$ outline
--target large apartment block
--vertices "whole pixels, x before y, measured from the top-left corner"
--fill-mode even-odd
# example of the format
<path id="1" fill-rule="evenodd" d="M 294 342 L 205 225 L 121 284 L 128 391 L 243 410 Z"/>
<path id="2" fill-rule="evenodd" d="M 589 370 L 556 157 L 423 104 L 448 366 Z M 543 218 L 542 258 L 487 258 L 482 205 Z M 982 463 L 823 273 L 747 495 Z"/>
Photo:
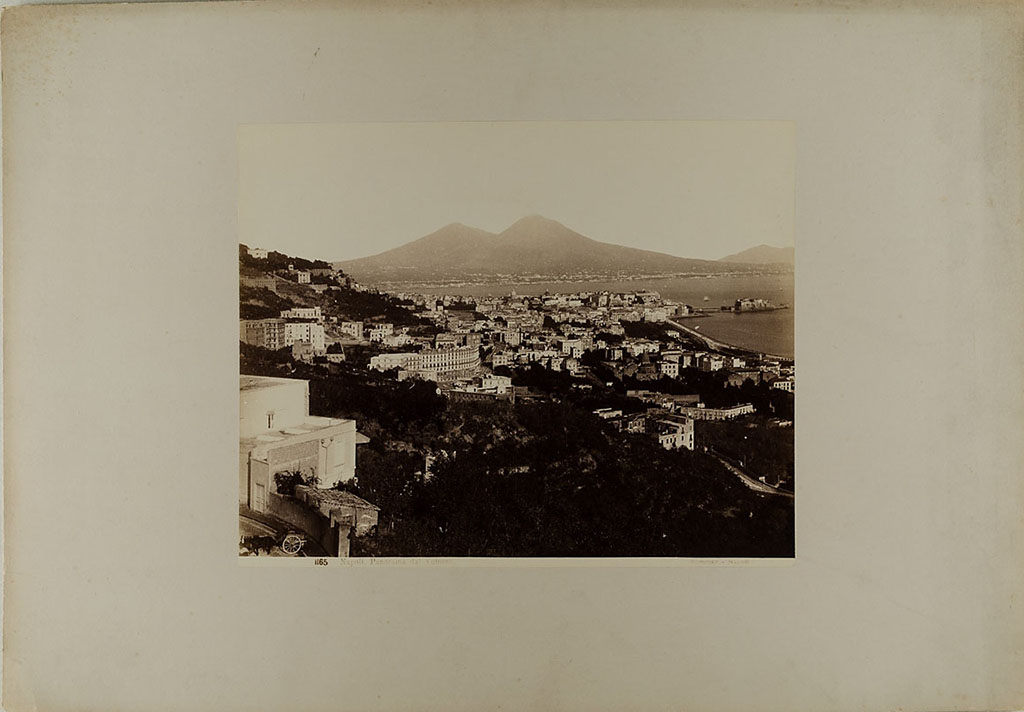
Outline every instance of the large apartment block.
<path id="1" fill-rule="evenodd" d="M 326 349 L 326 341 L 323 326 L 315 322 L 289 322 L 284 319 L 276 318 L 271 319 L 245 320 L 240 320 L 240 340 L 249 344 L 272 350 L 276 350 L 290 346 L 298 342 L 306 342 L 311 344 L 315 353 L 323 353 Z"/>
<path id="2" fill-rule="evenodd" d="M 285 320 L 276 318 L 269 319 L 249 320 L 240 320 L 240 340 L 249 344 L 272 350 L 277 350 L 285 347 Z"/>
<path id="3" fill-rule="evenodd" d="M 385 353 L 370 358 L 370 368 L 383 371 L 396 368 L 403 372 L 400 376 L 414 376 L 426 379 L 443 381 L 470 377 L 479 372 L 481 362 L 478 348 L 474 346 L 438 349 L 427 349 L 418 353 Z"/>

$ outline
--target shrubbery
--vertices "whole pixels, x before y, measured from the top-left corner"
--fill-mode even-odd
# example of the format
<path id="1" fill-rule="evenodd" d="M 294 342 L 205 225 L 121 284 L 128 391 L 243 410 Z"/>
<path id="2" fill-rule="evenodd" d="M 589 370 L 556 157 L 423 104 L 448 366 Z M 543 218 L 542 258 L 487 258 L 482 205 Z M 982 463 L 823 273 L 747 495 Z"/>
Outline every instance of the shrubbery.
<path id="1" fill-rule="evenodd" d="M 285 496 L 294 496 L 296 487 L 302 485 L 311 486 L 315 486 L 319 483 L 319 479 L 315 476 L 305 477 L 299 472 L 295 471 L 285 471 L 274 474 L 275 487 L 278 494 Z"/>

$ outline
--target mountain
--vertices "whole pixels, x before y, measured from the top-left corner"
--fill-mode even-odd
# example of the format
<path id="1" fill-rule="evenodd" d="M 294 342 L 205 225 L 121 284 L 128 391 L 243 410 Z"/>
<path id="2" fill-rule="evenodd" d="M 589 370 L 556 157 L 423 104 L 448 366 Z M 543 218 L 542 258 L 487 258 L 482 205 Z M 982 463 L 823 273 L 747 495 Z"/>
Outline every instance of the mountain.
<path id="1" fill-rule="evenodd" d="M 580 234 L 553 220 L 535 215 L 519 220 L 498 235 L 456 222 L 404 245 L 370 257 L 333 263 L 361 282 L 414 282 L 444 280 L 483 280 L 505 277 L 529 278 L 602 277 L 665 274 L 722 272 L 721 262 L 684 258 L 597 241 Z"/>
<path id="2" fill-rule="evenodd" d="M 774 264 L 783 263 L 791 265 L 794 263 L 794 247 L 780 248 L 762 244 L 720 259 L 721 262 L 755 264 Z"/>

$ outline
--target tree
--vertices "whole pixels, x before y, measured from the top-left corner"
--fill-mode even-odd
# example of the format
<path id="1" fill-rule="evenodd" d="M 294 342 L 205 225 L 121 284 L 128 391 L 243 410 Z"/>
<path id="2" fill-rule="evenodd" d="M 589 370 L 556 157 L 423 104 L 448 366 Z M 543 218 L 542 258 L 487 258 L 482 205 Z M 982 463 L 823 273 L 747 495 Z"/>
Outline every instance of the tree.
<path id="1" fill-rule="evenodd" d="M 361 448 L 356 464 L 356 475 L 355 484 L 358 490 L 358 494 L 380 507 L 382 515 L 393 518 L 404 516 L 409 508 L 409 498 L 416 483 L 415 471 L 423 469 L 423 460 L 411 453 L 376 450 L 368 446 Z"/>

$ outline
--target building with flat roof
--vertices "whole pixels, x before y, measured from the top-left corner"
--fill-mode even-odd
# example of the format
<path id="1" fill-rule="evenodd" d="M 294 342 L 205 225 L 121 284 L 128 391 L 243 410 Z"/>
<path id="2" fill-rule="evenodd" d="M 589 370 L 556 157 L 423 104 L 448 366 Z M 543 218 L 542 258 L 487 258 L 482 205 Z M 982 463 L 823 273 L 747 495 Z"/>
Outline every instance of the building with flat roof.
<path id="1" fill-rule="evenodd" d="M 794 380 L 791 376 L 787 378 L 777 378 L 771 382 L 771 388 L 778 390 L 782 390 L 788 392 L 794 392 Z"/>
<path id="2" fill-rule="evenodd" d="M 280 317 L 287 319 L 301 319 L 321 321 L 323 318 L 321 307 L 315 306 L 313 307 L 294 307 L 280 312 Z"/>
<path id="3" fill-rule="evenodd" d="M 297 322 L 286 322 L 284 326 L 284 346 L 290 346 L 298 342 L 310 343 L 314 352 L 319 355 L 325 353 L 326 347 L 325 329 L 322 325 L 313 321 L 299 321 Z"/>
<path id="4" fill-rule="evenodd" d="M 239 445 L 239 502 L 241 511 L 249 511 L 254 516 L 270 515 L 312 538 L 331 555 L 347 556 L 349 535 L 353 530 L 360 535 L 376 524 L 378 507 L 360 498 L 331 489 L 335 483 L 351 480 L 355 476 L 356 446 L 369 440 L 357 432 L 355 420 L 314 416 L 309 414 L 309 384 L 306 380 L 240 375 Z M 308 484 L 294 487 L 294 493 L 279 491 L 277 476 L 285 473 L 301 475 Z"/>
<path id="5" fill-rule="evenodd" d="M 683 406 L 677 407 L 676 412 L 696 420 L 729 420 L 743 415 L 755 413 L 755 409 L 753 405 L 749 403 L 719 408 L 708 408 L 702 403 L 698 403 L 697 406 Z"/>
<path id="6" fill-rule="evenodd" d="M 240 380 L 240 406 L 239 429 L 240 448 L 239 501 L 257 511 L 267 511 L 269 494 L 277 493 L 273 477 L 280 472 L 297 472 L 308 478 L 316 478 L 322 487 L 331 487 L 335 482 L 351 480 L 355 473 L 356 443 L 364 439 L 357 433 L 355 420 L 313 416 L 309 414 L 309 383 L 303 380 L 241 375 Z"/>
<path id="7" fill-rule="evenodd" d="M 660 445 L 666 449 L 672 450 L 684 448 L 693 451 L 695 447 L 694 432 L 695 434 L 694 420 L 690 418 L 655 417 L 648 419 L 647 430 L 657 436 Z"/>
<path id="8" fill-rule="evenodd" d="M 275 318 L 270 319 L 240 320 L 240 340 L 249 344 L 272 350 L 277 350 L 291 344 L 286 343 L 285 326 L 286 322 L 282 319 Z"/>
<path id="9" fill-rule="evenodd" d="M 481 362 L 478 348 L 473 346 L 438 349 L 426 349 L 417 353 L 388 353 L 376 355 L 370 359 L 369 368 L 382 371 L 396 368 L 415 373 L 418 377 L 430 380 L 448 381 L 471 377 L 479 373 Z"/>
<path id="10" fill-rule="evenodd" d="M 665 360 L 659 363 L 660 372 L 669 377 L 675 378 L 679 376 L 679 362 L 677 361 Z"/>

